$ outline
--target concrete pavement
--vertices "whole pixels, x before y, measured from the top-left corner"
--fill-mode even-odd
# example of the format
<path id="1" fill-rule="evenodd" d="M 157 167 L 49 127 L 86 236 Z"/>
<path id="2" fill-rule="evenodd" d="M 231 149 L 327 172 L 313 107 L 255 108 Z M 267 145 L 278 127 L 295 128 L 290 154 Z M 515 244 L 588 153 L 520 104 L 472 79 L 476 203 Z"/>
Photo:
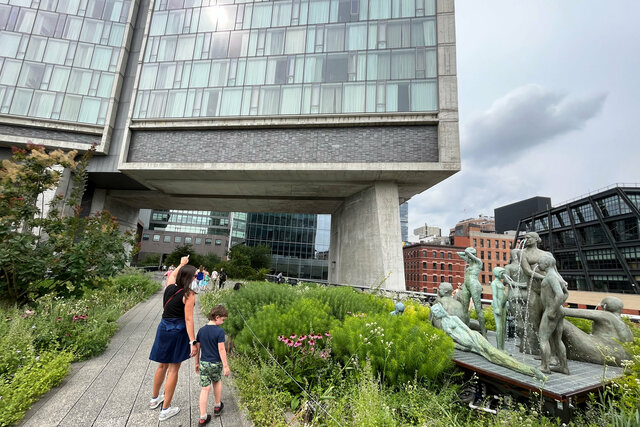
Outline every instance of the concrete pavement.
<path id="1" fill-rule="evenodd" d="M 157 364 L 148 359 L 162 311 L 162 292 L 158 292 L 146 301 L 140 303 L 119 318 L 120 329 L 113 337 L 106 351 L 101 355 L 90 360 L 73 364 L 71 372 L 59 386 L 49 391 L 28 412 L 20 425 L 25 426 L 157 426 L 166 427 L 198 425 L 199 415 L 198 399 L 200 391 L 199 378 L 195 373 L 193 358 L 182 364 L 172 405 L 180 407 L 180 413 L 169 420 L 158 422 L 160 409 L 148 410 L 148 403 L 151 396 L 152 382 Z M 223 415 L 213 418 L 209 425 L 217 427 L 243 427 L 252 425 L 238 405 L 238 396 L 231 377 L 223 378 L 223 393 L 222 400 L 225 404 Z M 196 302 L 195 317 L 196 330 L 207 322 Z M 213 413 L 213 392 L 209 399 L 209 412 Z"/>

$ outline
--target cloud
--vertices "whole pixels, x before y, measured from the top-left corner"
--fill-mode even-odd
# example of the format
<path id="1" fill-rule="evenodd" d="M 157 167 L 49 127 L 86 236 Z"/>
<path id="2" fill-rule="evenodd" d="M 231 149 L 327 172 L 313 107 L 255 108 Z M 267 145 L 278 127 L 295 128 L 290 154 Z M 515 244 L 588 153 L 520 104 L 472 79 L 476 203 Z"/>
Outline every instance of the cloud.
<path id="1" fill-rule="evenodd" d="M 588 121 L 597 116 L 602 109 L 606 96 L 602 95 L 574 98 L 532 84 L 517 88 L 494 102 L 487 110 L 471 120 L 468 125 L 460 124 L 463 131 L 461 137 L 462 171 L 410 200 L 409 228 L 411 232 L 426 221 L 428 225 L 441 227 L 444 234 L 460 220 L 477 216 L 481 214 L 492 216 L 495 208 L 538 195 L 551 197 L 550 190 L 568 178 L 561 175 L 568 170 L 564 160 L 571 151 L 575 160 L 582 156 L 581 148 L 575 146 L 577 138 L 569 137 L 568 133 L 583 129 Z M 546 145 L 555 138 L 563 144 L 553 147 L 553 155 L 549 155 Z"/>
<path id="2" fill-rule="evenodd" d="M 576 99 L 572 99 L 564 95 L 533 84 L 529 84 L 515 89 L 495 101 L 488 110 L 473 118 L 463 130 L 461 145 L 463 160 L 478 165 L 496 163 L 498 158 L 501 163 L 512 161 L 533 149 L 569 132 L 582 129 L 588 121 L 599 114 L 603 106 L 607 95 L 601 94 Z"/>

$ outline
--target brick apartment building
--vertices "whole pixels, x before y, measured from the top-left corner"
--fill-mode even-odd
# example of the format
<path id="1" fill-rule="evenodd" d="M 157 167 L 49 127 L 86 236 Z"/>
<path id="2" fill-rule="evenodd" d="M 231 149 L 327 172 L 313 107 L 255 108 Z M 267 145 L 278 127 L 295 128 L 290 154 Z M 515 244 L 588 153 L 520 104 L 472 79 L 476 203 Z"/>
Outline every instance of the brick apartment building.
<path id="1" fill-rule="evenodd" d="M 494 267 L 503 267 L 509 263 L 511 246 L 514 238 L 514 232 L 509 232 L 506 234 L 501 234 L 483 231 L 481 230 L 481 226 L 470 225 L 468 228 L 468 236 L 453 236 L 453 245 L 465 248 L 470 246 L 475 248 L 477 252 L 477 256 L 483 261 L 483 270 L 479 277 L 480 282 L 484 285 L 489 285 L 493 279 L 492 271 Z"/>
<path id="2" fill-rule="evenodd" d="M 412 291 L 431 292 L 435 293 L 440 283 L 445 282 L 453 283 L 454 288 L 464 281 L 464 273 L 465 263 L 461 258 L 456 255 L 456 252 L 465 250 L 465 246 L 451 246 L 435 245 L 420 243 L 408 245 L 403 248 L 403 255 L 405 270 L 405 277 L 406 289 Z"/>

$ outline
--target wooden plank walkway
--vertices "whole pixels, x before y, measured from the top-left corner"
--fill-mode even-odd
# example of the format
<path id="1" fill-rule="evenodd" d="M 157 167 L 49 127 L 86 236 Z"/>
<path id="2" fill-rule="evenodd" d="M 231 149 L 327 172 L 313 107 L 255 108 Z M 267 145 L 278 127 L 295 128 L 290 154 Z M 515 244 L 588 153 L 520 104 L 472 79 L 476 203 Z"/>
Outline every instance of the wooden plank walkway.
<path id="1" fill-rule="evenodd" d="M 119 318 L 120 329 L 113 337 L 106 351 L 98 357 L 82 362 L 74 363 L 70 373 L 60 386 L 49 391 L 31 408 L 20 425 L 25 426 L 101 426 L 160 426 L 165 427 L 198 425 L 199 415 L 198 399 L 200 391 L 199 378 L 195 373 L 193 358 L 182 364 L 172 405 L 180 407 L 181 413 L 161 423 L 158 419 L 160 409 L 150 410 L 148 404 L 151 394 L 153 377 L 157 364 L 148 359 L 162 311 L 162 292 L 158 292 L 146 301 L 140 303 Z M 213 418 L 209 425 L 217 427 L 243 427 L 252 425 L 238 405 L 238 396 L 231 377 L 223 378 L 223 393 L 222 400 L 225 404 L 223 415 Z M 207 322 L 196 302 L 195 315 L 196 330 Z M 213 391 L 209 398 L 209 413 L 213 413 Z"/>

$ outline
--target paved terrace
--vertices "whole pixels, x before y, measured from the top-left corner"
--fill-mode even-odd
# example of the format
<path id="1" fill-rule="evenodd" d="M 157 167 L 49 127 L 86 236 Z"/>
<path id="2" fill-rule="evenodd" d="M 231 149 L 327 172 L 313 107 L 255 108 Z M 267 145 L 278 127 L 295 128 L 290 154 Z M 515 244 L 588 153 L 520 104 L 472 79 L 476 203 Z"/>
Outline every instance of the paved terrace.
<path id="1" fill-rule="evenodd" d="M 182 363 L 179 379 L 172 403 L 182 409 L 179 414 L 163 422 L 158 421 L 160 408 L 153 410 L 148 409 L 153 377 L 157 364 L 148 359 L 162 311 L 162 292 L 158 292 L 149 299 L 135 306 L 119 319 L 120 329 L 112 339 L 106 351 L 101 355 L 90 360 L 73 364 L 70 373 L 60 386 L 51 390 L 34 405 L 24 418 L 21 426 L 160 426 L 165 427 L 198 425 L 199 415 L 198 397 L 200 392 L 199 379 L 195 373 L 193 359 Z M 217 427 L 243 427 L 252 425 L 238 406 L 238 395 L 231 378 L 223 378 L 223 400 L 225 407 L 222 416 L 213 418 L 209 425 Z M 196 302 L 195 315 L 196 330 L 208 320 L 201 314 L 199 304 Z M 209 398 L 209 413 L 213 413 L 213 392 Z"/>

